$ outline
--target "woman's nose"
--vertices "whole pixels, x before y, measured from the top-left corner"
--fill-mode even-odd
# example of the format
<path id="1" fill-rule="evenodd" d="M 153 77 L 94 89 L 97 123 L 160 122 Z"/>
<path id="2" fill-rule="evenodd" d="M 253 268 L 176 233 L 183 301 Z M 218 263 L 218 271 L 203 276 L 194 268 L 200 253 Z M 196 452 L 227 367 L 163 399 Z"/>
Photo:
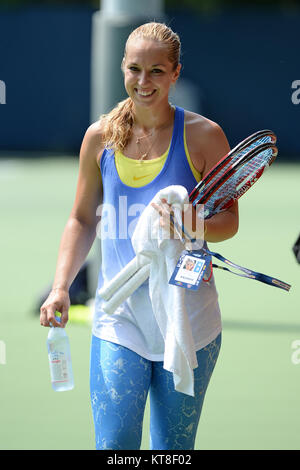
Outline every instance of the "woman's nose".
<path id="1" fill-rule="evenodd" d="M 148 82 L 149 78 L 148 73 L 145 71 L 141 71 L 139 75 L 139 85 L 144 85 Z"/>

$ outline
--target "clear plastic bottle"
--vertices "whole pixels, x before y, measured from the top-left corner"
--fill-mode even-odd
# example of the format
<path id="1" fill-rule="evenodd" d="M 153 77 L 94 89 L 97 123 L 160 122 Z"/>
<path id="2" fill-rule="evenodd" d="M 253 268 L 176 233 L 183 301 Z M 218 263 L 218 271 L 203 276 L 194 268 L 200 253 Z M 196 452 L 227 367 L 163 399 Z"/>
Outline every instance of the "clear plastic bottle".
<path id="1" fill-rule="evenodd" d="M 71 358 L 69 339 L 64 328 L 56 327 L 51 326 L 48 334 L 47 343 L 52 388 L 56 391 L 66 391 L 74 388 L 74 382 Z M 56 321 L 60 321 L 60 317 L 56 317 Z"/>

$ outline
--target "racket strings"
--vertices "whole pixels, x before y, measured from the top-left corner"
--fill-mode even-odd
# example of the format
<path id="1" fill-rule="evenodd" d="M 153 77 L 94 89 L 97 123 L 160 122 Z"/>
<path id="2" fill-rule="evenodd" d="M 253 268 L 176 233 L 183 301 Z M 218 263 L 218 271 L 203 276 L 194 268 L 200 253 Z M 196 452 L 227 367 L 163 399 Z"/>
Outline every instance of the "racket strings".
<path id="1" fill-rule="evenodd" d="M 266 170 L 272 162 L 273 157 L 273 153 L 272 149 L 266 150 L 249 161 L 245 168 L 241 168 L 241 171 L 237 172 L 236 185 L 237 192 L 242 183 L 244 184 L 251 180 L 255 178 L 260 169 Z"/>
<path id="2" fill-rule="evenodd" d="M 255 141 L 250 144 L 233 155 L 233 157 L 205 184 L 201 188 L 197 193 L 193 195 L 193 204 L 195 205 L 199 200 L 203 194 L 207 191 L 229 170 L 232 165 L 243 157 L 249 152 L 255 148 L 259 145 L 265 143 L 269 143 L 273 141 L 273 137 L 269 135 L 266 135 Z"/>
<path id="3" fill-rule="evenodd" d="M 249 161 L 243 166 L 233 175 L 229 179 L 223 186 L 222 189 L 224 191 L 232 194 L 237 191 L 242 184 L 246 184 L 250 180 L 252 180 L 259 171 L 268 167 L 273 155 L 272 149 L 268 149 L 258 155 Z"/>
<path id="4" fill-rule="evenodd" d="M 239 197 L 243 193 L 243 189 L 249 187 L 262 173 L 273 161 L 274 157 L 272 149 L 267 149 L 257 155 L 247 162 L 240 168 L 230 176 L 226 182 L 218 188 L 212 196 L 205 203 L 204 217 L 219 212 L 225 208 L 227 203 Z"/>
<path id="5" fill-rule="evenodd" d="M 273 157 L 273 149 L 267 149 L 260 153 L 256 156 L 251 159 L 247 162 L 230 177 L 228 179 L 223 185 L 220 189 L 220 191 L 226 192 L 230 195 L 236 191 L 240 185 L 245 183 L 255 177 L 259 170 L 264 169 L 269 166 L 272 161 Z"/>

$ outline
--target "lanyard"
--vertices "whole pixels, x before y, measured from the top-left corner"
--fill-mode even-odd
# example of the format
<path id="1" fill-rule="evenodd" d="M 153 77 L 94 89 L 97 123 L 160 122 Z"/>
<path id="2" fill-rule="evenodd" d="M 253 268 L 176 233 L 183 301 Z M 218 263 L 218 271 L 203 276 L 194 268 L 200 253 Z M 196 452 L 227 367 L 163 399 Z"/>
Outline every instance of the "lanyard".
<path id="1" fill-rule="evenodd" d="M 292 286 L 278 279 L 249 269 L 236 264 L 219 254 L 204 248 L 200 250 L 196 250 L 194 251 L 205 253 L 220 260 L 221 261 L 234 268 L 243 272 L 244 273 L 237 273 L 233 271 L 227 267 L 223 267 L 212 263 L 212 267 L 225 270 L 239 276 L 257 280 L 266 284 L 283 289 L 284 290 L 289 291 Z M 183 225 L 180 227 L 191 243 L 196 242 L 196 239 L 192 239 L 185 229 Z M 179 225 L 176 220 L 171 216 L 174 225 L 177 230 Z"/>
<path id="2" fill-rule="evenodd" d="M 223 269 L 224 270 L 232 273 L 233 274 L 262 282 L 272 286 L 280 288 L 284 290 L 289 291 L 292 286 L 278 279 L 249 269 L 236 264 L 219 254 L 211 251 L 203 247 L 200 251 L 201 251 L 210 255 L 216 258 L 230 266 L 243 272 L 241 273 L 237 273 L 233 271 L 227 267 L 223 267 L 212 263 L 213 268 Z"/>

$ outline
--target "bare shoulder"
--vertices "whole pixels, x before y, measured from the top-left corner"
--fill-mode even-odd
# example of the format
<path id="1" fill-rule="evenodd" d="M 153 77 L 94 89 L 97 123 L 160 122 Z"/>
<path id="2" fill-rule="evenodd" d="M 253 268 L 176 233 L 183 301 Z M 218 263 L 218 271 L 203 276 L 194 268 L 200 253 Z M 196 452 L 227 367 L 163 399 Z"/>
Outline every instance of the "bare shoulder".
<path id="1" fill-rule="evenodd" d="M 185 111 L 186 140 L 190 156 L 194 165 L 203 177 L 230 149 L 226 136 L 219 124 L 201 115 L 189 111 Z"/>
<path id="2" fill-rule="evenodd" d="M 193 113 L 195 112 L 185 111 L 185 121 L 186 127 L 191 139 L 198 137 L 199 140 L 199 132 L 202 139 L 214 137 L 220 137 L 223 131 L 219 125 L 215 122 L 199 114 Z"/>
<path id="3" fill-rule="evenodd" d="M 94 161 L 98 164 L 104 149 L 103 134 L 100 121 L 96 121 L 89 126 L 86 131 L 82 142 L 81 149 L 81 158 L 91 158 L 96 160 Z"/>
<path id="4" fill-rule="evenodd" d="M 94 138 L 101 137 L 102 135 L 102 130 L 101 121 L 99 120 L 96 121 L 90 124 L 86 131 L 86 134 L 90 136 L 88 137 Z"/>

